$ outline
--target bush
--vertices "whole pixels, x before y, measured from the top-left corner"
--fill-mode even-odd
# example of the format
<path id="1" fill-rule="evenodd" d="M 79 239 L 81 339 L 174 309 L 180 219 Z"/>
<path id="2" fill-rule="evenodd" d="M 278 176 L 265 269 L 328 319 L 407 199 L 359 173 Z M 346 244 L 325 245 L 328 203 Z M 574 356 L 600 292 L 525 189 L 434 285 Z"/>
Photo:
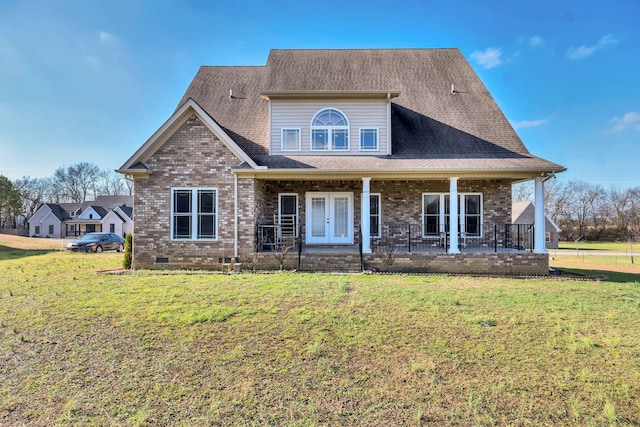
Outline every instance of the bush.
<path id="1" fill-rule="evenodd" d="M 132 233 L 130 233 L 125 236 L 124 254 L 123 267 L 126 269 L 131 269 L 132 259 Z"/>

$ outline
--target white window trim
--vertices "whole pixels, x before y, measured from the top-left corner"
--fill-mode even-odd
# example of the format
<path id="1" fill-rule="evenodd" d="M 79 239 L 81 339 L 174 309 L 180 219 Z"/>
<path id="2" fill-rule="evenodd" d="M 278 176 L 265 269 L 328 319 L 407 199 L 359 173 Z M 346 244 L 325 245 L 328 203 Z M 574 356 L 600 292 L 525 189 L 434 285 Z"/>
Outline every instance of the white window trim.
<path id="1" fill-rule="evenodd" d="M 282 128 L 281 131 L 281 151 L 291 152 L 294 151 L 301 151 L 301 128 Z M 297 131 L 298 136 L 297 141 L 297 147 L 294 149 L 289 149 L 285 147 L 285 136 L 284 138 L 285 131 Z"/>
<path id="2" fill-rule="evenodd" d="M 377 197 L 378 199 L 378 206 L 379 210 L 378 219 L 378 233 L 379 234 L 375 235 L 371 232 L 371 227 L 370 230 L 370 237 L 376 238 L 380 238 L 381 237 L 382 219 L 382 200 L 381 193 L 370 193 L 370 197 Z M 371 217 L 371 211 L 369 216 Z"/>
<path id="3" fill-rule="evenodd" d="M 170 241 L 186 242 L 197 241 L 197 242 L 218 241 L 219 237 L 219 194 L 217 187 L 172 187 L 170 191 Z M 197 238 L 198 199 L 197 196 L 200 190 L 210 191 L 214 191 L 215 195 L 215 221 L 214 226 L 216 238 Z M 192 202 L 191 217 L 192 224 L 191 231 L 191 238 L 174 238 L 174 191 L 191 191 L 192 195 L 191 204 Z"/>
<path id="4" fill-rule="evenodd" d="M 451 193 L 445 192 L 423 192 L 421 201 L 422 207 L 421 226 L 422 224 L 422 238 L 439 238 L 441 233 L 443 233 L 446 222 L 445 203 L 445 197 Z M 427 195 L 436 195 L 440 197 L 439 225 L 441 229 L 438 234 L 425 234 L 425 225 L 424 220 L 425 214 L 424 207 L 425 209 L 424 198 Z M 458 204 L 460 211 L 460 217 L 464 217 L 466 215 L 465 211 L 464 196 L 476 195 L 480 196 L 480 235 L 467 235 L 466 238 L 482 238 L 484 229 L 483 227 L 484 223 L 483 193 L 477 192 L 472 192 L 468 193 L 458 193 Z M 461 228 L 460 233 L 464 232 Z"/>
<path id="5" fill-rule="evenodd" d="M 360 151 L 371 152 L 379 151 L 380 141 L 380 132 L 378 127 L 361 127 L 358 131 L 358 135 L 359 139 L 358 143 L 359 149 Z M 362 148 L 362 131 L 365 130 L 375 130 L 376 132 L 376 147 L 373 149 Z"/>
<path id="6" fill-rule="evenodd" d="M 328 107 L 320 110 L 315 113 L 310 122 L 309 145 L 310 151 L 323 152 L 347 152 L 351 150 L 350 144 L 351 140 L 350 135 L 350 122 L 347 115 L 339 109 L 334 107 Z M 314 126 L 313 123 L 317 116 L 328 110 L 334 110 L 340 113 L 345 119 L 348 125 L 344 126 Z M 313 147 L 313 130 L 328 130 L 328 135 L 327 148 L 323 149 L 318 149 Z M 347 143 L 345 149 L 337 149 L 333 148 L 333 130 L 346 130 L 347 134 Z"/>
<path id="7" fill-rule="evenodd" d="M 296 219 L 296 225 L 299 225 L 299 198 L 297 193 L 279 193 L 278 196 L 278 219 L 280 219 L 282 214 L 281 210 L 282 202 L 281 200 L 283 196 L 291 196 L 295 197 L 296 201 L 296 210 L 295 215 Z M 296 230 L 296 237 L 300 237 L 298 235 L 299 227 L 297 227 Z"/>

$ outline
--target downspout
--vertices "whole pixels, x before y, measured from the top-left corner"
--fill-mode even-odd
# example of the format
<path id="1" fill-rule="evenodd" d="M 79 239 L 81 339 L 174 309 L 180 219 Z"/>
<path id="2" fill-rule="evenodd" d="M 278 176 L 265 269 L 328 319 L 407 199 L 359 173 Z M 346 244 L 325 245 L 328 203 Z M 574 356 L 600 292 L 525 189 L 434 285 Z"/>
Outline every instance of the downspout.
<path id="1" fill-rule="evenodd" d="M 238 258 L 238 235 L 239 231 L 238 224 L 238 177 L 236 172 L 234 172 L 234 258 Z"/>
<path id="2" fill-rule="evenodd" d="M 391 122 L 391 95 L 389 92 L 387 95 L 386 122 L 387 134 L 387 155 L 392 155 L 392 149 L 391 145 L 392 145 Z"/>

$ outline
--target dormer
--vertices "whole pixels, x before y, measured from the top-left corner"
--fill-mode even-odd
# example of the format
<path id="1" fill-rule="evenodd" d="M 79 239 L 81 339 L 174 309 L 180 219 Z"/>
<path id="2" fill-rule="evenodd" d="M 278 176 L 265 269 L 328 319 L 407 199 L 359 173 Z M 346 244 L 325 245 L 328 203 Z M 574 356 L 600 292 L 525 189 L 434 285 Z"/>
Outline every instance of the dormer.
<path id="1" fill-rule="evenodd" d="M 399 91 L 351 92 L 347 91 L 271 92 L 267 91 L 260 94 L 269 101 L 269 146 L 271 155 L 299 156 L 318 155 L 378 156 L 391 154 L 391 100 L 399 95 Z"/>
<path id="2" fill-rule="evenodd" d="M 106 213 L 106 211 L 104 208 L 96 206 L 88 206 L 82 213 L 78 215 L 78 218 L 82 220 L 101 220 Z"/>

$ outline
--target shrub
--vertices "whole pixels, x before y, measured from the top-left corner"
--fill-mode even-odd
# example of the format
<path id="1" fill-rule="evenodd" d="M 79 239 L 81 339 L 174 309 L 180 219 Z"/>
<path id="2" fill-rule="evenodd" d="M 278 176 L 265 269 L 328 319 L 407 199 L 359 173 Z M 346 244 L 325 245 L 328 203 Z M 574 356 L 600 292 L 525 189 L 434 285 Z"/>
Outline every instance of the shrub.
<path id="1" fill-rule="evenodd" d="M 124 254 L 123 267 L 126 269 L 131 269 L 132 261 L 132 233 L 128 233 L 125 237 Z"/>

